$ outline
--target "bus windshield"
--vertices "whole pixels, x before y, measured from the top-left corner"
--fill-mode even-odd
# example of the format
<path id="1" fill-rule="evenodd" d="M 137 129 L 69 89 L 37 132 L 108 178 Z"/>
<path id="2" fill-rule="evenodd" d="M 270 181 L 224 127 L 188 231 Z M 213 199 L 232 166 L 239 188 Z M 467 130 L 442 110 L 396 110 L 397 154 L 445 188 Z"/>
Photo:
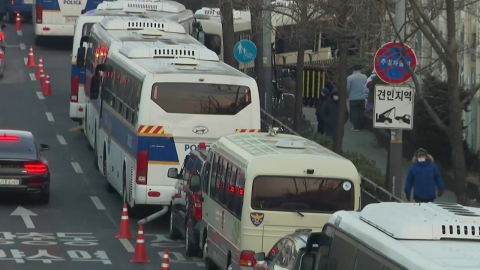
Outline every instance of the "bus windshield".
<path id="1" fill-rule="evenodd" d="M 332 213 L 342 210 L 354 210 L 354 188 L 352 182 L 346 180 L 322 178 L 282 177 L 284 176 L 260 176 L 255 178 L 253 184 L 251 205 L 254 210 L 287 211 L 312 212 Z"/>
<path id="2" fill-rule="evenodd" d="M 167 113 L 186 114 L 204 114 L 227 115 L 235 115 L 241 111 L 251 103 L 251 96 L 250 89 L 244 86 L 220 84 L 180 83 L 157 83 L 153 85 L 151 99 Z"/>

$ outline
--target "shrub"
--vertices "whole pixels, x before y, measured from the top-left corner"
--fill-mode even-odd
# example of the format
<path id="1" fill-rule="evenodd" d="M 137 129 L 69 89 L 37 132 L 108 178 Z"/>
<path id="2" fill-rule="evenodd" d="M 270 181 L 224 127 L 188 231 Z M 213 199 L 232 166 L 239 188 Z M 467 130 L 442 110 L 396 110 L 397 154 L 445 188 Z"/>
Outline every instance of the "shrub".
<path id="1" fill-rule="evenodd" d="M 375 162 L 369 159 L 363 155 L 359 153 L 355 152 L 343 152 L 342 156 L 350 160 L 355 166 L 361 175 L 369 179 L 374 182 L 378 185 L 384 187 L 384 176 L 381 170 L 377 167 Z M 315 132 L 310 131 L 300 132 L 301 136 L 311 140 L 329 149 L 332 149 L 333 144 L 332 140 L 322 135 Z"/>

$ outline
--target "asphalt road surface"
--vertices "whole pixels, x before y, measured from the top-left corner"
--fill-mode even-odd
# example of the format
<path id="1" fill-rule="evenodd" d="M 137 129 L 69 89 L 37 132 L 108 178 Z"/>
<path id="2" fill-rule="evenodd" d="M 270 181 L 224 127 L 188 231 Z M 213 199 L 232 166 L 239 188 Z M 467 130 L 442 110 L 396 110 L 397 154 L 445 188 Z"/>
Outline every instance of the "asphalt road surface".
<path id="1" fill-rule="evenodd" d="M 32 24 L 24 24 L 21 31 L 16 31 L 14 25 L 9 24 L 6 30 L 6 69 L 4 78 L 0 80 L 0 128 L 29 130 L 36 136 L 38 143 L 48 144 L 51 150 L 46 153 L 51 172 L 51 197 L 49 205 L 38 205 L 24 197 L 0 196 L 0 270 L 50 270 L 54 269 L 77 270 L 91 269 L 100 270 L 110 270 L 135 269 L 156 270 L 160 269 L 163 252 L 167 248 L 170 253 L 170 265 L 172 270 L 194 270 L 204 268 L 203 262 L 198 258 L 189 258 L 184 254 L 184 242 L 172 241 L 168 238 L 168 215 L 145 225 L 145 240 L 149 264 L 134 264 L 130 262 L 134 255 L 135 239 L 121 240 L 114 238 L 118 231 L 122 208 L 121 195 L 108 193 L 106 189 L 106 181 L 93 166 L 93 152 L 87 148 L 88 143 L 82 132 L 72 133 L 68 130 L 79 125 L 70 120 L 68 113 L 69 103 L 72 39 L 63 40 L 57 39 L 45 47 L 34 47 L 34 53 L 37 65 L 39 56 L 43 57 L 45 72 L 50 73 L 53 96 L 43 97 L 39 88 L 39 82 L 35 80 L 35 68 L 26 68 L 29 47 L 35 43 Z M 132 234 L 136 237 L 138 228 L 137 223 L 138 219 L 131 218 Z M 158 208 L 145 211 L 144 216 L 151 214 Z"/>

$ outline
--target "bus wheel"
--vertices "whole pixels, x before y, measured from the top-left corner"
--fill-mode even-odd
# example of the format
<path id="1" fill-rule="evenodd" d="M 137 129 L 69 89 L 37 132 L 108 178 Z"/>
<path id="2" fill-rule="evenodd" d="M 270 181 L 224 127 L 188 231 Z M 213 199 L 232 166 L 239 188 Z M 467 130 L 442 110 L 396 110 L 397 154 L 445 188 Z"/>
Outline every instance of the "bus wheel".
<path id="1" fill-rule="evenodd" d="M 94 142 L 94 168 L 97 170 L 99 170 L 98 161 L 98 155 L 96 141 L 96 128 L 95 126 Z"/>
<path id="2" fill-rule="evenodd" d="M 203 257 L 205 265 L 205 269 L 208 270 L 218 270 L 218 266 L 209 258 L 208 253 L 208 242 L 207 244 L 205 240 L 203 247 Z"/>

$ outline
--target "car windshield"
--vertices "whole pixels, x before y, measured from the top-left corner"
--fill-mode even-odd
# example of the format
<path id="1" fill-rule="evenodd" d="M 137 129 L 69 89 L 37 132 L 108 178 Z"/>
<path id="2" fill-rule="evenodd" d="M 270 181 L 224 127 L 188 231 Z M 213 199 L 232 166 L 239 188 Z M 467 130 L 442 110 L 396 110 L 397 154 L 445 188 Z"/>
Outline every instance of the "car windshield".
<path id="1" fill-rule="evenodd" d="M 354 210 L 354 188 L 352 182 L 348 180 L 325 178 L 311 178 L 295 177 L 273 176 L 258 176 L 253 183 L 252 198 L 251 205 L 253 209 L 260 210 L 285 211 L 317 212 L 330 213 L 342 210 Z"/>

